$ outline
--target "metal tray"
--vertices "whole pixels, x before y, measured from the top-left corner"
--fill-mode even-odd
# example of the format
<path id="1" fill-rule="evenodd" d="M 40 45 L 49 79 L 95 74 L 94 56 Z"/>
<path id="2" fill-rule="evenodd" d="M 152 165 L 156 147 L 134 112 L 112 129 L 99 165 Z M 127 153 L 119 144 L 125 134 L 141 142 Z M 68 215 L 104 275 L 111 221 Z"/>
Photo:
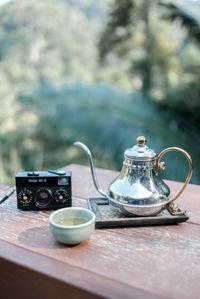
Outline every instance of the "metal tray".
<path id="1" fill-rule="evenodd" d="M 164 209 L 161 213 L 155 216 L 147 217 L 142 217 L 138 216 L 132 217 L 127 217 L 122 214 L 119 210 L 114 208 L 109 204 L 107 199 L 103 198 L 88 198 L 88 208 L 94 212 L 96 216 L 96 228 L 105 228 L 124 227 L 139 226 L 162 225 L 176 224 L 187 221 L 189 218 L 188 214 L 172 216 L 168 210 L 169 209 Z"/>

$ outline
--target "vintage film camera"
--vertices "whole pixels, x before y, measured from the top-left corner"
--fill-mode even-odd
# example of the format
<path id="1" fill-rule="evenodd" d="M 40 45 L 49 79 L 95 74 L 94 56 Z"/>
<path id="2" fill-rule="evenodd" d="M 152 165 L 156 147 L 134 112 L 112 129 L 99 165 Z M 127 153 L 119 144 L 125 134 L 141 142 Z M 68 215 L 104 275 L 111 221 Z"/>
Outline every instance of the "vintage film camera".
<path id="1" fill-rule="evenodd" d="M 16 176 L 17 208 L 24 210 L 46 210 L 57 209 L 71 206 L 71 173 L 63 171 L 52 171 L 45 171 L 35 172 L 34 171 L 28 172 L 19 172 Z"/>

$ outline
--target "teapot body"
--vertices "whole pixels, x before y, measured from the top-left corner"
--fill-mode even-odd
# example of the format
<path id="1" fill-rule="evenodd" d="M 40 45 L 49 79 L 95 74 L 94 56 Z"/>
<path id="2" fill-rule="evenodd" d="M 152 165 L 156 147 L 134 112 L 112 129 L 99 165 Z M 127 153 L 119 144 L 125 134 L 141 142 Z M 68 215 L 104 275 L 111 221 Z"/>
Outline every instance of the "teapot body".
<path id="1" fill-rule="evenodd" d="M 154 215 L 158 213 L 162 210 L 164 205 L 169 201 L 170 189 L 164 182 L 156 171 L 155 167 L 156 161 L 143 162 L 139 161 L 131 161 L 125 158 L 122 169 L 119 176 L 110 184 L 108 190 L 108 194 L 111 205 L 119 207 L 122 212 L 128 216 L 134 215 L 143 216 Z"/>

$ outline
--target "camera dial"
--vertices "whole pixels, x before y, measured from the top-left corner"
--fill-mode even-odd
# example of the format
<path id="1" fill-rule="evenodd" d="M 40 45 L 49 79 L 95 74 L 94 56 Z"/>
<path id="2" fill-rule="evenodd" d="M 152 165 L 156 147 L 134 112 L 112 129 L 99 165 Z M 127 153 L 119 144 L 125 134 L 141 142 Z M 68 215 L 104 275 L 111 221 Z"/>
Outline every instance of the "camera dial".
<path id="1" fill-rule="evenodd" d="M 23 205 L 24 206 L 28 206 L 31 202 L 33 199 L 32 193 L 31 191 L 27 189 L 23 189 L 19 194 L 19 200 Z"/>
<path id="2" fill-rule="evenodd" d="M 55 200 L 56 202 L 62 204 L 60 203 L 65 203 L 69 198 L 69 196 L 66 190 L 62 189 L 60 189 L 56 191 L 54 195 Z"/>
<path id="3" fill-rule="evenodd" d="M 43 188 L 41 189 L 39 189 L 35 194 L 35 202 L 36 206 L 42 209 L 43 208 L 47 208 L 50 203 L 51 203 L 52 199 L 52 193 L 49 189 Z"/>

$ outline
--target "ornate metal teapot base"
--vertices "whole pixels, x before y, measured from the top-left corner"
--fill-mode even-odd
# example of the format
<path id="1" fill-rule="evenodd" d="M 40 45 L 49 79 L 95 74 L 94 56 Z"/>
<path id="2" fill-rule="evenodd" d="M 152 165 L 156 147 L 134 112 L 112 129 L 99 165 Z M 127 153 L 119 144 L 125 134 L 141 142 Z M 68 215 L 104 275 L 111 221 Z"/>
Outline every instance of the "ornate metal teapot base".
<path id="1" fill-rule="evenodd" d="M 128 217 L 124 216 L 124 214 L 119 210 L 115 208 L 110 205 L 107 199 L 103 198 L 88 198 L 88 207 L 95 213 L 96 217 L 96 228 L 102 228 L 123 227 L 140 226 L 163 225 L 176 224 L 187 221 L 190 217 L 186 214 L 180 215 L 172 215 L 168 209 L 166 208 L 159 213 L 155 216 L 142 217 L 138 216 L 132 217 L 134 216 Z M 180 213 L 182 211 L 179 209 Z"/>

